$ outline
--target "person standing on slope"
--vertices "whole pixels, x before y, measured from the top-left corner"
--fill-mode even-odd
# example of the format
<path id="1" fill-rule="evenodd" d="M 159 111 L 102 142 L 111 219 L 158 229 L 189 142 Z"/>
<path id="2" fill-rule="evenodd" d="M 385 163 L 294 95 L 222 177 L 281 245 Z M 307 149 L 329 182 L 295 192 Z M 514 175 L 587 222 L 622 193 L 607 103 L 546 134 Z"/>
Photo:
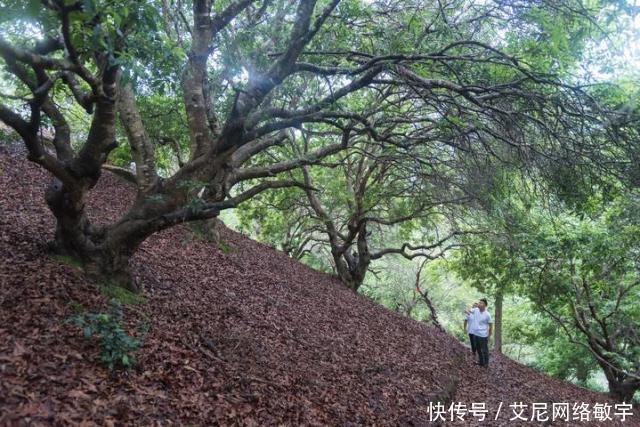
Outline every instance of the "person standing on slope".
<path id="1" fill-rule="evenodd" d="M 478 352 L 477 351 L 474 332 L 475 330 L 475 326 L 473 323 L 473 319 L 470 318 L 471 309 L 472 310 L 478 306 L 478 303 L 474 303 L 470 309 L 465 310 L 464 328 L 470 339 L 471 351 L 474 356 L 476 356 Z"/>
<path id="2" fill-rule="evenodd" d="M 478 365 L 486 367 L 489 362 L 489 355 L 488 342 L 492 333 L 492 318 L 487 309 L 488 303 L 485 297 L 479 300 L 477 307 L 472 309 L 469 313 L 468 322 L 471 322 L 472 327 L 474 328 L 471 333 L 473 333 L 475 342 L 476 349 L 478 353 Z"/>

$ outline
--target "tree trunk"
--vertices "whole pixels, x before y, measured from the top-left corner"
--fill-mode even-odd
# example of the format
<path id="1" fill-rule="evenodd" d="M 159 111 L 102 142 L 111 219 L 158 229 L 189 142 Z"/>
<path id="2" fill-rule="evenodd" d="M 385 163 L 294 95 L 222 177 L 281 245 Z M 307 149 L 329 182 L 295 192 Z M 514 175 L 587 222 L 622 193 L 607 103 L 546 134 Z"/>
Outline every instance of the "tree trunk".
<path id="1" fill-rule="evenodd" d="M 143 232 L 132 232 L 131 221 L 121 221 L 111 227 L 98 228 L 91 225 L 86 215 L 84 199 L 89 185 L 79 185 L 75 188 L 69 189 L 63 186 L 59 181 L 55 180 L 46 191 L 45 198 L 56 219 L 56 228 L 54 240 L 51 245 L 52 251 L 58 254 L 72 257 L 82 262 L 85 272 L 90 279 L 100 282 L 104 282 L 122 287 L 134 292 L 141 291 L 138 285 L 132 278 L 129 261 L 138 245 L 151 233 L 142 231 L 151 221 L 136 220 L 137 230 Z"/>
<path id="2" fill-rule="evenodd" d="M 603 367 L 608 383 L 610 396 L 617 401 L 628 403 L 632 402 L 634 395 L 640 388 L 640 380 L 630 377 L 618 372 L 615 372 L 611 367 Z"/>
<path id="3" fill-rule="evenodd" d="M 620 402 L 630 403 L 633 399 L 634 393 L 640 389 L 640 385 L 624 382 L 609 382 L 609 395 L 614 399 Z"/>
<path id="4" fill-rule="evenodd" d="M 93 253 L 85 263 L 85 270 L 89 278 L 106 284 L 124 288 L 132 292 L 137 293 L 141 291 L 141 287 L 131 273 L 130 260 L 135 249 L 133 244 L 130 248 L 125 244 L 111 245 L 113 244 L 104 244 L 97 251 Z"/>
<path id="5" fill-rule="evenodd" d="M 54 180 L 46 190 L 45 199 L 56 220 L 56 229 L 52 248 L 55 253 L 76 258 L 84 262 L 95 250 L 95 245 L 91 235 L 93 231 L 85 212 L 85 196 L 88 190 L 80 181 L 72 188 L 62 184 L 58 179 Z"/>
<path id="6" fill-rule="evenodd" d="M 58 253 L 72 256 L 77 258 L 81 258 L 85 252 L 89 243 L 87 240 L 87 234 L 90 230 L 90 226 L 85 211 L 85 198 L 86 190 L 80 185 L 74 188 L 68 188 L 61 183 L 58 179 L 54 180 L 47 189 L 45 195 L 46 202 L 56 219 L 56 228 L 53 246 L 54 250 Z"/>
<path id="7" fill-rule="evenodd" d="M 362 280 L 358 280 L 358 279 L 353 277 L 350 273 L 345 273 L 347 274 L 339 274 L 339 277 L 343 284 L 352 291 L 357 293 L 359 288 L 362 284 Z"/>
<path id="8" fill-rule="evenodd" d="M 207 220 L 206 219 L 206 223 L 207 227 L 211 241 L 218 246 L 221 244 L 221 234 L 220 236 L 221 228 L 225 225 L 218 217 Z"/>
<path id="9" fill-rule="evenodd" d="M 335 264 L 340 280 L 350 289 L 355 292 L 357 292 L 360 286 L 363 284 L 370 261 L 369 257 L 365 256 L 360 256 L 356 253 L 350 254 L 347 253 L 339 254 L 332 251 Z"/>
<path id="10" fill-rule="evenodd" d="M 355 237 L 357 237 L 357 242 L 356 249 L 351 250 L 348 248 L 339 247 L 332 241 L 332 253 L 338 274 L 342 282 L 356 293 L 364 281 L 371 261 L 371 257 L 368 246 L 367 237 L 366 222 L 362 222 L 357 230 Z"/>
<path id="11" fill-rule="evenodd" d="M 496 295 L 495 302 L 495 320 L 494 324 L 495 328 L 494 335 L 494 351 L 498 353 L 502 353 L 502 332 L 503 298 L 503 294 L 500 290 Z"/>

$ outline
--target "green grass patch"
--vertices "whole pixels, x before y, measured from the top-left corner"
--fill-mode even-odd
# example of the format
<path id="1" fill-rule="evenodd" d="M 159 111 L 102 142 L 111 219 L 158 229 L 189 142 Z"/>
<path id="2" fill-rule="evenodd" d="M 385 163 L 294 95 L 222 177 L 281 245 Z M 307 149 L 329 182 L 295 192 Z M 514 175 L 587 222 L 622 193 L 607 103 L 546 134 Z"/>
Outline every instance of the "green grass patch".
<path id="1" fill-rule="evenodd" d="M 78 314 L 82 313 L 86 311 L 86 309 L 82 304 L 77 301 L 73 300 L 72 300 L 67 303 L 67 304 L 72 311 L 77 314 Z"/>
<path id="2" fill-rule="evenodd" d="M 225 242 L 221 240 L 217 243 L 218 248 L 223 252 L 223 253 L 228 254 L 231 252 L 232 252 L 232 248 Z"/>
<path id="3" fill-rule="evenodd" d="M 74 257 L 68 255 L 64 255 L 55 254 L 51 255 L 51 259 L 59 263 L 63 264 L 79 269 L 83 269 L 83 265 L 82 261 Z"/>
<path id="4" fill-rule="evenodd" d="M 138 294 L 132 292 L 126 289 L 111 283 L 105 283 L 98 286 L 101 293 L 107 296 L 111 299 L 114 299 L 123 305 L 132 305 L 143 304 L 147 302 L 145 298 Z"/>

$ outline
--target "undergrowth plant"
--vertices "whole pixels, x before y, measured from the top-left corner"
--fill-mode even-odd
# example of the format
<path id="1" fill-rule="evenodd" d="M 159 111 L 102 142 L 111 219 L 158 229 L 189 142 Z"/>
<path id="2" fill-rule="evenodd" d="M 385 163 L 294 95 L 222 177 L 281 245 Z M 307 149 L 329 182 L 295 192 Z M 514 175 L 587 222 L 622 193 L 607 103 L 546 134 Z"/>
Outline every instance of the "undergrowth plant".
<path id="1" fill-rule="evenodd" d="M 123 312 L 121 304 L 113 298 L 110 303 L 108 312 L 100 312 L 96 313 L 84 312 L 73 316 L 69 321 L 82 329 L 85 338 L 95 337 L 99 338 L 101 351 L 100 358 L 101 362 L 105 364 L 110 371 L 120 368 L 129 369 L 135 365 L 134 353 L 142 346 L 149 326 L 145 323 L 138 327 L 137 336 L 130 335 L 125 329 L 123 323 Z"/>

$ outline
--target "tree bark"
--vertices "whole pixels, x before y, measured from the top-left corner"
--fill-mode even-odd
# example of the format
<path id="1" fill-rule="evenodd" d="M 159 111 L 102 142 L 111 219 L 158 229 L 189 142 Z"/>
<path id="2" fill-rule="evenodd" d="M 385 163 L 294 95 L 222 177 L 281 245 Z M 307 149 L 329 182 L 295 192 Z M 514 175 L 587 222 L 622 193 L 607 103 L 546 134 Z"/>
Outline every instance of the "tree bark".
<path id="1" fill-rule="evenodd" d="M 124 288 L 132 292 L 137 293 L 141 291 L 141 286 L 133 276 L 131 272 L 130 260 L 137 246 L 133 243 L 121 242 L 108 242 L 102 245 L 91 255 L 85 265 L 85 270 L 88 277 L 100 282 Z"/>
<path id="2" fill-rule="evenodd" d="M 82 259 L 91 242 L 88 237 L 90 225 L 85 212 L 85 195 L 86 191 L 79 185 L 75 188 L 71 188 L 55 178 L 45 193 L 45 198 L 52 212 L 56 219 L 56 227 L 53 245 L 54 250 L 58 253 L 71 256 Z"/>
<path id="3" fill-rule="evenodd" d="M 495 302 L 495 316 L 494 347 L 494 351 L 502 354 L 502 329 L 503 307 L 503 295 L 502 291 L 498 291 L 496 295 Z"/>
<path id="4" fill-rule="evenodd" d="M 46 199 L 56 219 L 56 229 L 52 249 L 55 253 L 72 257 L 81 261 L 89 278 L 98 282 L 107 282 L 127 289 L 136 293 L 140 290 L 138 285 L 132 278 L 129 265 L 129 261 L 137 245 L 132 241 L 112 238 L 108 229 L 97 229 L 90 224 L 84 208 L 84 196 L 78 192 L 68 191 L 54 183 L 47 193 Z"/>
<path id="5" fill-rule="evenodd" d="M 628 403 L 632 402 L 634 395 L 640 388 L 640 380 L 626 375 L 600 362 L 599 362 L 604 372 L 608 382 L 609 394 L 612 398 L 620 402 L 624 402 Z"/>
<path id="6" fill-rule="evenodd" d="M 85 204 L 86 194 L 98 178 L 94 180 L 78 180 L 79 183 L 68 186 L 55 179 L 45 193 L 45 198 L 56 220 L 56 228 L 54 240 L 51 244 L 51 248 L 54 253 L 69 256 L 81 261 L 88 276 L 93 280 L 119 286 L 134 292 L 140 291 L 140 287 L 132 277 L 129 262 L 133 254 L 140 244 L 151 234 L 169 226 L 170 222 L 159 220 L 160 216 L 143 203 L 137 201 L 128 213 L 119 221 L 108 226 L 98 227 L 92 225 L 86 215 Z"/>
<path id="7" fill-rule="evenodd" d="M 357 251 L 349 252 L 349 248 L 339 247 L 332 243 L 332 253 L 338 274 L 342 282 L 352 291 L 357 292 L 359 288 L 363 283 L 367 273 L 371 260 L 368 244 L 366 237 L 367 233 L 366 226 L 366 222 L 363 221 L 355 232 L 357 239 Z"/>
<path id="8" fill-rule="evenodd" d="M 336 265 L 336 269 L 339 277 L 343 284 L 356 293 L 364 281 L 364 280 L 369 263 L 356 259 L 350 263 L 346 261 L 342 255 L 334 254 L 334 261 Z M 353 258 L 357 258 L 352 255 L 349 255 Z"/>

